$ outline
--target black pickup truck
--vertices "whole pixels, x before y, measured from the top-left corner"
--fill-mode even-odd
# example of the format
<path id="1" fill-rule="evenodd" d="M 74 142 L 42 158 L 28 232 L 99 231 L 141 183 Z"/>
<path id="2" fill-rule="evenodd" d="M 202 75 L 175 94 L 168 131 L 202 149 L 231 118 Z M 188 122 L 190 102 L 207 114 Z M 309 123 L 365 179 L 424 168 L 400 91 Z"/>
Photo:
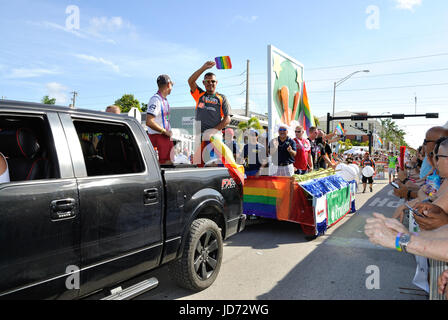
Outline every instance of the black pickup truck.
<path id="1" fill-rule="evenodd" d="M 10 182 L 0 183 L 0 299 L 76 299 L 120 287 L 123 282 L 168 263 L 171 276 L 181 286 L 197 291 L 205 289 L 211 285 L 219 273 L 223 252 L 223 240 L 243 230 L 246 218 L 242 213 L 242 187 L 231 178 L 226 168 L 198 168 L 191 166 L 160 168 L 156 154 L 144 128 L 136 119 L 123 115 L 14 101 L 0 100 L 0 151 L 7 159 Z"/>

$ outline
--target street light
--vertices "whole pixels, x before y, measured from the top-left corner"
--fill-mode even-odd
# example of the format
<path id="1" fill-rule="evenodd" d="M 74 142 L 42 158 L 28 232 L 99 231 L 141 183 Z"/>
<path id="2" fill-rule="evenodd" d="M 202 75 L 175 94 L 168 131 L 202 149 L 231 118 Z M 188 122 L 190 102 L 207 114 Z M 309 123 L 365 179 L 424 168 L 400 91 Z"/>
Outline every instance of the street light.
<path id="1" fill-rule="evenodd" d="M 335 114 L 335 102 L 336 88 L 344 82 L 350 78 L 355 74 L 365 72 L 363 73 L 368 73 L 371 71 L 369 70 L 361 70 L 354 72 L 345 77 L 340 80 L 336 82 L 334 82 L 334 87 L 333 106 L 333 116 L 332 114 L 333 118 Z M 334 123 L 332 119 L 332 132 L 334 129 Z"/>

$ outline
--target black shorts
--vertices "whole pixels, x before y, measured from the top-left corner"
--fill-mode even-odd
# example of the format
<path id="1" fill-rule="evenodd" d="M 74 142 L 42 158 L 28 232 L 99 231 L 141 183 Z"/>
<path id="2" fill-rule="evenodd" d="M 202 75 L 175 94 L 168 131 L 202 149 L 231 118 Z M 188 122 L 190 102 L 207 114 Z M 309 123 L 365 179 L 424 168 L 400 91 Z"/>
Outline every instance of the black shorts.
<path id="1" fill-rule="evenodd" d="M 362 176 L 362 183 L 366 183 L 373 184 L 373 177 L 368 177 Z"/>

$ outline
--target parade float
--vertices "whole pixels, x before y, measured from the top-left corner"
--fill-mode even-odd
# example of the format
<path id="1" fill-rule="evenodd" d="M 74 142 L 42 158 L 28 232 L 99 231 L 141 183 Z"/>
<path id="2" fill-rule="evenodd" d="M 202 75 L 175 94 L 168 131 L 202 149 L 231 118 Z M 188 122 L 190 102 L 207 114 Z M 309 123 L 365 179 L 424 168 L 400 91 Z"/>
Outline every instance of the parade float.
<path id="1" fill-rule="evenodd" d="M 289 177 L 279 177 L 271 176 L 249 177 L 245 179 L 243 203 L 244 214 L 251 216 L 291 222 L 299 224 L 306 236 L 316 236 L 324 234 L 328 228 L 334 225 L 349 213 L 355 212 L 356 180 L 346 181 L 342 176 L 345 171 L 337 171 L 330 169 L 318 171 L 304 175 Z"/>
<path id="2" fill-rule="evenodd" d="M 360 170 L 341 163 L 335 170 L 321 170 L 302 175 L 295 175 L 291 177 L 281 177 L 273 176 L 271 171 L 269 176 L 251 177 L 246 178 L 244 184 L 244 213 L 249 216 L 273 219 L 300 224 L 306 236 L 315 236 L 320 235 L 343 218 L 347 214 L 355 211 L 356 182 Z M 296 124 L 301 124 L 307 133 L 310 127 L 315 125 L 308 102 L 304 80 L 304 68 L 302 64 L 275 47 L 270 45 L 268 49 L 268 93 L 269 137 L 275 137 L 275 128 L 284 123 L 291 128 Z"/>

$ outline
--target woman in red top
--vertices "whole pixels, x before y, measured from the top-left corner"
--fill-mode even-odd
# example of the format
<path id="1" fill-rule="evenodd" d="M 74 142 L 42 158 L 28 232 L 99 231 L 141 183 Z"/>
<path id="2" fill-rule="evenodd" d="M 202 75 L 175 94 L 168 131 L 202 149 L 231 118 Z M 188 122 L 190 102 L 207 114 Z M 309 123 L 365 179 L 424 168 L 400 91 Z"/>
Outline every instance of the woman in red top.
<path id="1" fill-rule="evenodd" d="M 295 157 L 294 168 L 295 174 L 305 174 L 308 170 L 309 166 L 308 163 L 308 159 L 310 155 L 310 150 L 311 146 L 310 145 L 309 140 L 303 137 L 304 131 L 302 126 L 297 126 L 295 129 L 296 138 L 294 140 L 296 144 L 297 148 L 297 152 Z"/>

